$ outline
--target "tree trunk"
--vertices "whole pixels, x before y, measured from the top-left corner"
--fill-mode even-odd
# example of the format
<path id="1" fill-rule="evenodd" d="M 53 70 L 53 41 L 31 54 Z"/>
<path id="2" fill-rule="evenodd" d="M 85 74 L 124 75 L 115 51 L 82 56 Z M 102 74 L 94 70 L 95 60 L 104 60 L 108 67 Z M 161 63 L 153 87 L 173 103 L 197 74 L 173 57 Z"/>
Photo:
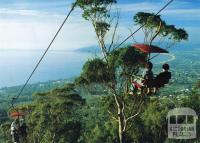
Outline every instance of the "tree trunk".
<path id="1" fill-rule="evenodd" d="M 120 143 L 124 143 L 124 132 L 122 128 L 121 123 L 119 123 L 119 139 Z"/>
<path id="2" fill-rule="evenodd" d="M 52 141 L 52 143 L 55 143 L 55 133 L 54 133 Z"/>
<path id="3" fill-rule="evenodd" d="M 122 115 L 122 110 L 119 106 L 118 109 L 118 129 L 119 141 L 120 143 L 124 143 L 124 138 L 125 138 L 123 129 L 124 127 L 124 119 Z"/>
<path id="4" fill-rule="evenodd" d="M 107 52 L 104 46 L 104 45 L 100 39 L 99 40 L 99 45 L 102 52 L 103 57 L 106 59 L 107 57 Z"/>

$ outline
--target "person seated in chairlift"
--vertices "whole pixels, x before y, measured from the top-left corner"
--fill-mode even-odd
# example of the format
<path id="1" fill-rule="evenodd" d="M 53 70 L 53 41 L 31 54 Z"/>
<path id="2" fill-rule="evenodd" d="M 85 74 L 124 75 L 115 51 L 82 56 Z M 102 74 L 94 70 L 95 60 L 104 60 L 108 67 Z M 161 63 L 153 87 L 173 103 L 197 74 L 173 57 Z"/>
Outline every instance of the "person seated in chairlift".
<path id="1" fill-rule="evenodd" d="M 136 80 L 137 81 L 132 81 L 131 87 L 130 90 L 131 90 L 130 94 L 132 94 L 137 91 L 140 91 L 139 94 L 141 91 L 142 89 L 142 87 L 147 87 L 147 92 L 151 92 L 150 91 L 149 87 L 152 87 L 152 83 L 154 78 L 152 68 L 153 68 L 153 64 L 150 62 L 149 61 L 146 65 L 146 69 L 143 74 L 143 78 L 142 78 L 141 82 L 139 82 Z"/>
<path id="2" fill-rule="evenodd" d="M 153 87 L 153 83 L 154 77 L 152 69 L 153 68 L 153 64 L 150 62 L 148 62 L 146 66 L 147 69 L 143 77 L 144 77 L 143 84 L 143 85 L 147 87 L 147 93 L 151 92 L 150 91 L 149 87 L 150 88 Z"/>
<path id="3" fill-rule="evenodd" d="M 170 67 L 169 66 L 168 64 L 163 64 L 162 68 L 163 70 L 164 71 L 160 73 L 156 76 L 155 81 L 155 87 L 157 88 L 164 87 L 164 85 L 168 83 L 171 78 L 171 72 L 169 72 Z"/>
<path id="4" fill-rule="evenodd" d="M 11 125 L 11 134 L 13 143 L 19 143 L 20 138 L 19 135 L 20 137 L 19 128 L 20 125 L 19 124 L 19 119 L 18 118 L 14 120 Z"/>
<path id="5" fill-rule="evenodd" d="M 27 136 L 27 128 L 28 128 L 25 121 L 24 116 L 21 120 L 20 118 L 20 130 L 22 139 L 25 143 Z"/>
<path id="6" fill-rule="evenodd" d="M 152 68 L 153 68 L 153 64 L 150 62 L 148 62 L 146 66 L 146 71 L 144 73 L 143 79 L 144 78 L 143 84 L 148 86 L 148 85 L 153 79 L 154 78 Z"/>
<path id="7" fill-rule="evenodd" d="M 162 69 L 164 70 L 161 72 L 154 78 L 152 70 L 153 66 L 154 65 L 150 62 L 148 62 L 147 65 L 147 71 L 146 71 L 144 76 L 143 85 L 140 85 L 139 88 L 143 87 L 141 86 L 146 86 L 147 88 L 146 94 L 147 92 L 147 94 L 151 93 L 151 91 L 152 89 L 153 91 L 152 90 L 153 93 L 157 93 L 155 92 L 158 91 L 160 87 L 164 87 L 164 85 L 168 83 L 171 78 L 171 72 L 169 72 L 170 67 L 169 66 L 168 64 L 163 64 Z M 137 84 L 137 82 L 133 82 L 134 86 L 138 87 Z"/>

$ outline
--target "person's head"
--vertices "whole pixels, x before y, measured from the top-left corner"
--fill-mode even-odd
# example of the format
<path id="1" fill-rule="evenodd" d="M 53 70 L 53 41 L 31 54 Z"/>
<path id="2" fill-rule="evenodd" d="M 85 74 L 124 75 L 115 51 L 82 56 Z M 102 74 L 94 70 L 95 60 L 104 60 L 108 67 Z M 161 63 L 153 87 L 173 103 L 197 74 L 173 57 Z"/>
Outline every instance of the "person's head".
<path id="1" fill-rule="evenodd" d="M 18 124 L 19 123 L 19 119 L 17 118 L 13 121 Z"/>
<path id="2" fill-rule="evenodd" d="M 163 66 L 162 67 L 164 71 L 168 71 L 169 69 L 170 68 L 168 64 L 163 64 Z"/>
<path id="3" fill-rule="evenodd" d="M 146 66 L 147 69 L 152 70 L 153 66 L 154 65 L 150 62 L 148 62 Z"/>
<path id="4" fill-rule="evenodd" d="M 22 117 L 20 120 L 20 123 L 24 123 L 25 121 L 24 117 L 23 119 Z"/>

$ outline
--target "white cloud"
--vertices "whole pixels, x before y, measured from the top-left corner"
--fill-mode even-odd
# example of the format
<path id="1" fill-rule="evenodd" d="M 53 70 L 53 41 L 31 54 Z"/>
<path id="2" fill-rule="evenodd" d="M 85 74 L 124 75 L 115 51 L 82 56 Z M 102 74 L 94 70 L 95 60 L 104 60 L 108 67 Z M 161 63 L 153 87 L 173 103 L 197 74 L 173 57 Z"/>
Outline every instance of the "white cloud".
<path id="1" fill-rule="evenodd" d="M 30 50 L 31 49 L 45 49 L 48 45 L 51 40 L 61 24 L 65 17 L 65 15 L 61 14 L 53 14 L 45 12 L 42 12 L 34 10 L 18 10 L 4 9 L 0 9 L 0 14 L 4 15 L 9 15 L 7 19 L 0 19 L 0 34 L 1 50 L 14 49 Z M 61 31 L 59 35 L 52 46 L 52 50 L 70 50 L 88 46 L 97 45 L 96 37 L 93 29 L 90 23 L 86 21 L 81 17 L 80 10 L 78 9 L 71 15 Z M 119 41 L 124 39 L 131 32 L 124 25 L 120 25 L 118 29 Z M 107 40 L 110 40 L 111 36 L 109 33 Z M 13 15 L 21 16 L 13 18 Z"/>
<path id="2" fill-rule="evenodd" d="M 200 16 L 200 9 L 170 9 L 165 11 L 164 10 L 163 15 L 166 15 L 175 17 L 184 18 L 183 20 L 199 20 Z"/>
<path id="3" fill-rule="evenodd" d="M 144 11 L 151 12 L 149 11 L 154 12 L 155 12 L 156 9 L 157 11 L 159 7 L 160 9 L 160 4 L 158 3 L 154 3 L 154 4 L 146 2 L 142 2 L 140 3 L 124 4 L 118 4 L 117 6 L 121 12 L 135 12 Z"/>
<path id="4" fill-rule="evenodd" d="M 1 32 L 0 39 L 1 45 L 0 49 L 38 49 L 42 49 L 46 48 L 55 34 L 65 17 L 64 15 L 56 14 L 58 15 L 53 15 L 49 13 L 42 12 L 29 10 L 16 10 L 0 9 L 0 15 L 5 13 L 10 16 L 6 19 L 0 19 L 0 34 Z M 96 41 L 94 33 L 89 23 L 81 18 L 80 15 L 76 15 L 72 14 L 69 18 L 53 45 L 54 50 L 58 50 L 62 49 L 67 50 L 74 49 L 87 46 L 94 45 L 96 44 Z M 14 15 L 20 15 L 20 18 L 12 16 Z"/>
<path id="5" fill-rule="evenodd" d="M 200 18 L 200 8 L 198 9 L 199 8 L 193 9 L 195 8 L 185 7 L 190 3 L 188 2 L 179 1 L 175 3 L 173 3 L 168 7 L 161 12 L 161 15 L 167 15 L 175 17 L 177 16 L 179 17 L 186 18 L 188 18 L 184 20 L 189 20 L 193 19 L 194 20 L 198 18 Z M 118 7 L 122 13 L 123 12 L 136 13 L 141 11 L 148 12 L 152 12 L 156 13 L 166 4 L 162 2 L 157 3 L 149 2 L 141 2 L 141 3 L 123 4 L 118 5 Z"/>
<path id="6" fill-rule="evenodd" d="M 0 32 L 1 34 L 0 39 L 1 45 L 1 49 L 43 49 L 47 47 L 57 30 L 60 23 L 41 23 L 25 22 L 21 23 L 15 22 L 11 22 L 13 23 L 1 23 L 0 26 Z M 68 50 L 82 47 L 90 45 L 94 45 L 95 43 L 94 35 L 87 24 L 74 24 L 68 23 L 70 24 L 66 24 L 55 41 L 53 45 L 52 49 L 57 50 L 62 50 L 60 49 Z"/>
<path id="7" fill-rule="evenodd" d="M 15 10 L 7 8 L 0 8 L 0 14 L 3 15 L 14 15 L 29 16 L 36 16 L 37 15 L 38 16 L 39 15 L 39 11 L 31 10 L 20 10 L 22 9 Z"/>
<path id="8" fill-rule="evenodd" d="M 54 35 L 60 25 L 65 17 L 65 14 L 47 12 L 43 12 L 36 10 L 22 9 L 18 9 L 0 8 L 0 15 L 7 17 L 4 19 L 0 19 L 0 41 L 1 45 L 0 49 L 45 49 Z M 80 10 L 78 9 L 71 15 L 62 30 L 52 47 L 55 50 L 67 50 L 94 45 L 98 44 L 92 27 L 89 22 L 85 21 L 80 14 Z M 131 14 L 139 11 L 156 12 L 159 10 L 164 3 L 155 3 L 141 2 L 143 3 L 121 4 L 117 5 L 123 13 L 127 12 Z M 178 17 L 176 16 L 185 17 L 200 17 L 200 9 L 176 9 L 176 7 L 168 8 L 164 10 L 162 14 L 172 17 Z M 128 29 L 126 24 L 121 24 L 118 29 L 119 41 L 124 39 L 131 33 Z M 134 36 L 140 41 L 143 39 L 137 37 L 142 37 L 141 32 L 139 32 Z M 112 35 L 108 35 L 108 41 Z M 194 29 L 189 31 L 194 32 Z M 132 30 L 136 29 L 136 27 Z M 132 41 L 130 38 L 130 42 Z"/>
<path id="9" fill-rule="evenodd" d="M 52 19 L 56 18 L 57 19 L 62 18 L 65 16 L 61 14 L 52 13 L 43 11 L 34 10 L 26 9 L 18 9 L 4 8 L 0 8 L 0 13 L 1 17 L 5 17 L 6 19 L 17 20 L 18 20 L 18 21 L 22 19 L 23 20 L 31 19 L 35 20 L 36 18 L 39 19 L 47 19 L 54 18 Z"/>

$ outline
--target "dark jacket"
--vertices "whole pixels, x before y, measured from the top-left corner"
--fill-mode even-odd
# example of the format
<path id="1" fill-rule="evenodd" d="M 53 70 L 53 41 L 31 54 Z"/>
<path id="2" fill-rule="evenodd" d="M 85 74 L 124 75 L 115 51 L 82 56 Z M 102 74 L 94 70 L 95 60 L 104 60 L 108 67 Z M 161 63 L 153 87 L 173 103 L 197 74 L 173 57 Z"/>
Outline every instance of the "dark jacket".
<path id="1" fill-rule="evenodd" d="M 165 72 L 160 72 L 162 73 L 158 74 L 155 80 L 156 87 L 162 87 L 166 84 L 168 83 L 171 78 L 171 72 L 167 71 L 163 71 Z"/>

